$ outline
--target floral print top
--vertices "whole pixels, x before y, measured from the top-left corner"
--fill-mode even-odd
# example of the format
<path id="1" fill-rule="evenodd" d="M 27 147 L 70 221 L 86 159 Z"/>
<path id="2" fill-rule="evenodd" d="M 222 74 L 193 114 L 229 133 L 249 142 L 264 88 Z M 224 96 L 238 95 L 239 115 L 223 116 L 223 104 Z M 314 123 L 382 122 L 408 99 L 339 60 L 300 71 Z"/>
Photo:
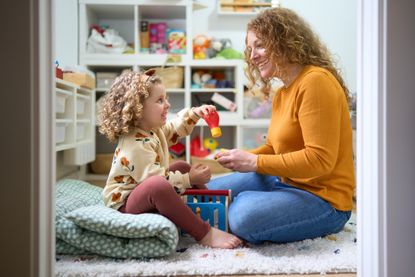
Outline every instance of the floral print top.
<path id="1" fill-rule="evenodd" d="M 133 189 L 147 178 L 156 175 L 165 177 L 178 193 L 183 193 L 185 189 L 191 187 L 188 173 L 183 174 L 178 171 L 175 172 L 169 171 L 169 151 L 168 147 L 175 144 L 179 138 L 189 135 L 200 118 L 190 109 L 184 109 L 178 113 L 178 117 L 168 122 L 160 128 L 149 131 L 145 131 L 138 128 L 126 135 L 122 136 L 119 140 L 115 151 L 111 169 L 103 193 L 104 204 L 108 207 L 118 209 L 124 204 L 126 199 Z"/>

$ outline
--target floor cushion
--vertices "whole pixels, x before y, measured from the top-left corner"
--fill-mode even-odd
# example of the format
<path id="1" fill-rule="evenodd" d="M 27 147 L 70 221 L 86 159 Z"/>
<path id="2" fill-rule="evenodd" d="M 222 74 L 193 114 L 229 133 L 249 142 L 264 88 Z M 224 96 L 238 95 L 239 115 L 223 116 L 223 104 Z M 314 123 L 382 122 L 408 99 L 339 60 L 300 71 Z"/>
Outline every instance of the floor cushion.
<path id="1" fill-rule="evenodd" d="M 101 193 L 103 189 L 80 180 L 65 179 L 58 182 L 56 188 L 56 250 L 58 254 L 97 254 L 110 257 L 125 258 L 162 257 L 170 254 L 176 249 L 178 241 L 178 234 L 176 226 L 168 219 L 158 214 L 144 214 L 136 215 L 124 214 L 103 205 Z"/>

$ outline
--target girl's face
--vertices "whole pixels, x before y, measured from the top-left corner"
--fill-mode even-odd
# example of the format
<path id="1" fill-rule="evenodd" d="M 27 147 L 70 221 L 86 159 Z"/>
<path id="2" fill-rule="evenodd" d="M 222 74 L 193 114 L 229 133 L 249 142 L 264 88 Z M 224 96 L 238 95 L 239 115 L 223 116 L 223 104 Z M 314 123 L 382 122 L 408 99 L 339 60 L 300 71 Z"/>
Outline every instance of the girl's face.
<path id="1" fill-rule="evenodd" d="M 153 128 L 158 128 L 166 123 L 167 115 L 168 111 L 170 107 L 170 103 L 168 101 L 165 89 L 162 84 L 155 84 L 151 89 L 149 97 L 145 99 L 143 105 L 142 118 L 140 123 L 140 127 L 145 130 L 149 130 Z"/>
<path id="2" fill-rule="evenodd" d="M 276 73 L 276 66 L 272 63 L 270 61 L 267 54 L 262 42 L 256 35 L 253 31 L 248 31 L 247 36 L 247 44 L 246 46 L 249 54 L 249 58 L 252 62 L 257 68 L 262 78 L 266 79 L 272 77 L 275 71 Z"/>

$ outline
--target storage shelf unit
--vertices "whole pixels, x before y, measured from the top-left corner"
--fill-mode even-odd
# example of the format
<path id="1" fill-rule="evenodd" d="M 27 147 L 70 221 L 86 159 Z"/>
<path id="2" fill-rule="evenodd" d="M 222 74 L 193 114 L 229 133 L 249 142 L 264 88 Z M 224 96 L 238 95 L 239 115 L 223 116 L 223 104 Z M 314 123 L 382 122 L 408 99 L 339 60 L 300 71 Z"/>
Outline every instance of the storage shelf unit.
<path id="1" fill-rule="evenodd" d="M 135 0 L 79 0 L 79 6 L 80 52 L 79 63 L 87 67 L 96 73 L 101 72 L 116 72 L 120 74 L 123 69 L 144 70 L 154 67 L 179 65 L 184 68 L 184 80 L 182 88 L 170 88 L 166 90 L 172 105 L 172 111 L 198 104 L 197 101 L 205 101 L 211 98 L 213 93 L 217 92 L 235 102 L 237 106 L 236 112 L 219 111 L 223 128 L 223 137 L 219 139 L 219 147 L 234 148 L 243 148 L 245 139 L 249 127 L 265 128 L 268 126 L 269 119 L 244 119 L 244 76 L 243 69 L 244 65 L 242 60 L 193 60 L 192 45 L 192 37 L 196 34 L 192 33 L 193 1 L 187 0 L 159 0 L 155 1 Z M 182 60 L 177 64 L 165 63 L 168 54 L 154 54 L 140 53 L 140 44 L 139 27 L 142 20 L 153 22 L 165 21 L 171 28 L 180 28 L 186 30 L 186 52 L 180 55 Z M 106 54 L 88 53 L 86 45 L 89 34 L 89 28 L 91 24 L 108 24 L 112 29 L 120 28 L 120 35 L 125 34 L 127 41 L 134 47 L 134 54 Z M 231 81 L 232 86 L 228 88 L 192 88 L 192 77 L 193 73 L 200 70 L 211 71 L 223 71 L 225 77 Z M 185 138 L 186 148 L 186 160 L 190 162 L 190 139 L 198 134 L 202 127 L 205 138 L 211 135 L 205 122 L 200 120 L 191 137 Z M 108 147 L 102 147 L 103 136 L 95 132 L 99 141 L 97 145 L 97 153 L 101 152 L 100 146 L 108 152 Z M 97 88 L 97 96 L 103 95 L 109 88 Z M 168 119 L 174 118 L 177 114 L 169 113 Z M 258 129 L 249 129 L 251 131 Z"/>
<path id="2" fill-rule="evenodd" d="M 65 164 L 76 165 L 82 165 L 94 160 L 95 156 L 95 91 L 90 89 L 82 88 L 72 83 L 56 78 L 54 91 L 53 95 L 55 103 L 54 109 L 55 119 L 54 131 L 55 135 L 55 152 L 64 151 L 64 158 Z"/>

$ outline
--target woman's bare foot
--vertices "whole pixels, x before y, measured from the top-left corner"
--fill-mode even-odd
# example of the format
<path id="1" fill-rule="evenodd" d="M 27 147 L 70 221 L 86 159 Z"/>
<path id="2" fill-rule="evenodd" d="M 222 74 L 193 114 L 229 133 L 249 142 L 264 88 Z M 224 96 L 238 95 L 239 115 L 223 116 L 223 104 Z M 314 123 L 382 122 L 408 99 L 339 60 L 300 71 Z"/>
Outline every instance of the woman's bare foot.
<path id="1" fill-rule="evenodd" d="M 223 248 L 230 249 L 235 248 L 242 244 L 242 241 L 237 237 L 233 235 L 220 230 L 216 228 L 212 227 L 202 240 L 198 241 L 198 243 L 202 245 L 207 246 L 214 248 Z"/>

